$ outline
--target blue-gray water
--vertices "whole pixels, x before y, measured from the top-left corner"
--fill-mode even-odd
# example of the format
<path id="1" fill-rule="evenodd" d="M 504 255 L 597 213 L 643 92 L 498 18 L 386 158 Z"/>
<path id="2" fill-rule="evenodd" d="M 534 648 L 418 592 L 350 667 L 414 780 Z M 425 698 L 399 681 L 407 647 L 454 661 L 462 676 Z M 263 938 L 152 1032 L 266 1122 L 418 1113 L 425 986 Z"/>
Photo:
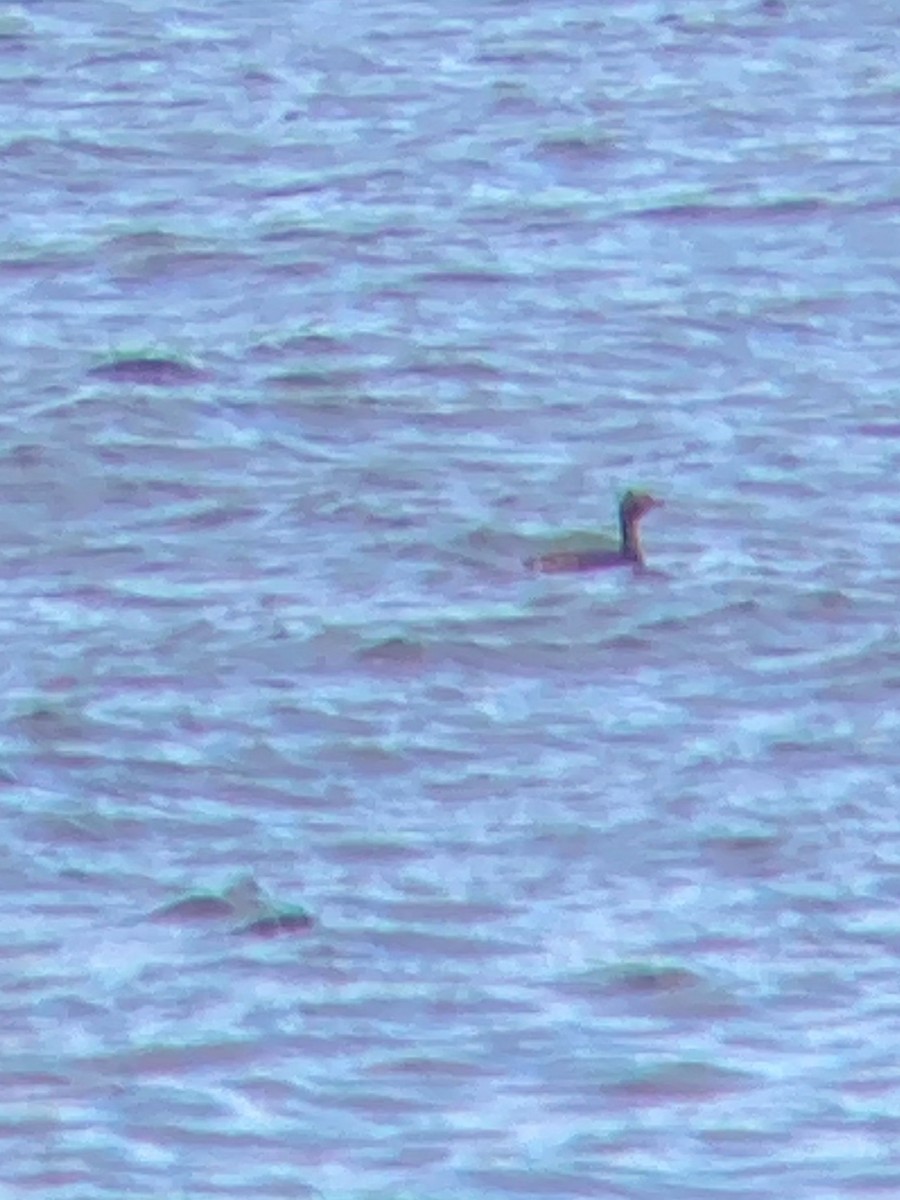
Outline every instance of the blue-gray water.
<path id="1" fill-rule="evenodd" d="M 623 1197 L 627 1200 L 837 1200 L 900 1195 L 900 641 L 897 634 L 900 533 L 900 29 L 894 4 L 861 1 L 533 3 L 131 3 L 49 0 L 0 12 L 0 544 L 2 876 L 0 1006 L 0 1196 L 69 1199 L 501 1200 Z M 654 574 L 532 577 L 520 565 L 534 547 L 612 524 L 616 493 L 634 483 L 666 499 L 644 531 Z M 252 920 L 300 908 L 316 923 L 279 930 Z"/>

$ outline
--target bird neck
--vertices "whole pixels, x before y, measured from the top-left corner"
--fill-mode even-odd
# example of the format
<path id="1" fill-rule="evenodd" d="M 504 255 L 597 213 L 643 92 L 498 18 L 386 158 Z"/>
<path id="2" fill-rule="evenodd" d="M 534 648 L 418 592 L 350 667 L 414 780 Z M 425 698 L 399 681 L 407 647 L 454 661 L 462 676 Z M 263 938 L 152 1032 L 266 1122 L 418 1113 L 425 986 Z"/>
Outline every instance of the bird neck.
<path id="1" fill-rule="evenodd" d="M 638 525 L 634 519 L 622 514 L 620 518 L 621 540 L 621 550 L 624 557 L 638 563 L 643 563 L 643 556 Z"/>

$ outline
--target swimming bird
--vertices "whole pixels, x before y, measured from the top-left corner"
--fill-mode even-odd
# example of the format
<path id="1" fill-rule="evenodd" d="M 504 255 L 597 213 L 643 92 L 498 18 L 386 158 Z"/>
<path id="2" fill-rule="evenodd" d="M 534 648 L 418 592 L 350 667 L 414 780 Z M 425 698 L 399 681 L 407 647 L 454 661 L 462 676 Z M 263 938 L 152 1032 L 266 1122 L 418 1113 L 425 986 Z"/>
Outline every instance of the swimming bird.
<path id="1" fill-rule="evenodd" d="M 621 498 L 619 506 L 620 540 L 618 548 L 599 548 L 576 550 L 564 550 L 534 557 L 526 561 L 527 566 L 541 573 L 557 573 L 595 570 L 621 566 L 643 567 L 645 562 L 640 538 L 639 523 L 643 516 L 652 509 L 663 506 L 663 502 L 644 492 L 628 489 Z"/>

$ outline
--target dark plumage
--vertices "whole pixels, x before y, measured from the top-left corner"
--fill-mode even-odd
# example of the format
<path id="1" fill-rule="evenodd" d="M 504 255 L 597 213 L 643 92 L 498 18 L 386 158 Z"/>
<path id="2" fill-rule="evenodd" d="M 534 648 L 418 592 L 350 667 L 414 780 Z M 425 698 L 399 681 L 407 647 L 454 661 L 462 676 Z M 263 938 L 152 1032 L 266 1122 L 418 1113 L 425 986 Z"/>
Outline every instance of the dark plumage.
<path id="1" fill-rule="evenodd" d="M 612 549 L 604 548 L 553 552 L 527 560 L 526 566 L 543 573 L 554 573 L 588 571 L 628 565 L 639 567 L 645 565 L 639 531 L 639 523 L 642 517 L 653 508 L 663 506 L 663 502 L 644 492 L 629 490 L 622 496 L 619 507 L 620 541 L 618 548 Z"/>

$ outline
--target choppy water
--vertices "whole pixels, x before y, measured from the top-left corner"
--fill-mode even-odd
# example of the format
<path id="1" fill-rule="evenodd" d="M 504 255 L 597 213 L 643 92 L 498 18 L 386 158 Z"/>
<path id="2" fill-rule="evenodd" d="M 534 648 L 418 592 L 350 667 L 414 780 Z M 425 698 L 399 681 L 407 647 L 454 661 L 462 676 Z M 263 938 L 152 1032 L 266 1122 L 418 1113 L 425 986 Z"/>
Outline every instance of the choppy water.
<path id="1" fill-rule="evenodd" d="M 184 5 L 49 2 L 5 9 L 0 19 L 2 406 L 0 442 L 0 624 L 3 628 L 0 1141 L 4 1196 L 411 1200 L 601 1197 L 831 1200 L 900 1194 L 900 743 L 898 614 L 900 299 L 900 27 L 889 3 L 421 3 Z M 611 523 L 617 490 L 637 482 L 667 499 L 645 528 L 654 575 L 532 578 L 519 563 L 537 545 Z"/>

